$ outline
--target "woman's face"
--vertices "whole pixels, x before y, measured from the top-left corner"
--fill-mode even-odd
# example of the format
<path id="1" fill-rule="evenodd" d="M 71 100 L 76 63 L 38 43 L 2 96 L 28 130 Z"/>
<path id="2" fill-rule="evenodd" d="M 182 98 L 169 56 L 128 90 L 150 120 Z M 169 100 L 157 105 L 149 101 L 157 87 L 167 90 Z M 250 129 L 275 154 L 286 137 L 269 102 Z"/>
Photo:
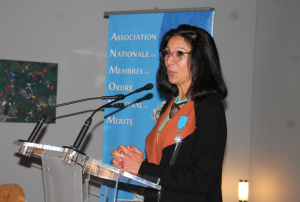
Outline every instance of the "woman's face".
<path id="1" fill-rule="evenodd" d="M 189 88 L 191 84 L 191 78 L 190 68 L 188 64 L 188 60 L 189 54 L 183 54 L 181 60 L 177 62 L 174 61 L 172 56 L 169 57 L 165 62 L 166 67 L 169 80 L 170 83 L 177 85 L 179 92 L 183 94 L 181 96 L 185 94 Z M 190 52 L 191 50 L 190 46 L 186 43 L 184 38 L 180 36 L 174 36 L 169 39 L 169 40 L 167 45 L 165 49 L 169 51 L 171 53 L 176 50 L 184 52 Z"/>

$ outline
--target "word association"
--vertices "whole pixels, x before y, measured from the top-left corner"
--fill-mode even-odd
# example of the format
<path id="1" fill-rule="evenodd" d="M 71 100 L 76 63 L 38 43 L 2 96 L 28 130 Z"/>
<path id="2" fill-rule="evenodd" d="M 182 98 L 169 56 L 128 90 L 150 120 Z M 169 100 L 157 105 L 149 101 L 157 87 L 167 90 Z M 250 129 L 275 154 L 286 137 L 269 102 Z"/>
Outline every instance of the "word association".
<path id="1" fill-rule="evenodd" d="M 127 41 L 144 40 L 157 40 L 157 35 L 155 34 L 138 34 L 122 35 L 118 35 L 115 33 L 113 33 L 111 40 L 112 41 Z"/>

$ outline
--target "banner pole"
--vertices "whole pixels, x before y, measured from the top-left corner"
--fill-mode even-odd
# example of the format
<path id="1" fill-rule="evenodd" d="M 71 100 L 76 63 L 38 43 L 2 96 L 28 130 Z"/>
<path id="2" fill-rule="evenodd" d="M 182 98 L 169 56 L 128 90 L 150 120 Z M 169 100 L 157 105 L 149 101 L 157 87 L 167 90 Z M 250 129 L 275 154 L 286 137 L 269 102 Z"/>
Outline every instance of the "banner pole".
<path id="1" fill-rule="evenodd" d="M 159 9 L 156 7 L 155 9 L 149 10 L 141 10 L 123 11 L 108 11 L 104 12 L 104 18 L 109 18 L 109 15 L 129 14 L 134 14 L 151 13 L 158 13 L 175 12 L 182 12 L 199 11 L 211 11 L 216 9 L 208 7 L 203 7 L 187 8 L 183 8 L 165 9 Z"/>

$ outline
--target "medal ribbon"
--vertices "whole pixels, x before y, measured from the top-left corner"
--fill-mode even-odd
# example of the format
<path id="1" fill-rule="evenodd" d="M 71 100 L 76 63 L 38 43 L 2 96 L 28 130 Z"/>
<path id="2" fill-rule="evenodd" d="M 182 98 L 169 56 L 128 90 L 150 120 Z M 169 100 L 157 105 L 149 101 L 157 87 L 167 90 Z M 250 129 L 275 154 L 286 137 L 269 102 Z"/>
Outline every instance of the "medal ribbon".
<path id="1" fill-rule="evenodd" d="M 177 124 L 178 129 L 177 132 L 178 135 L 174 137 L 174 142 L 176 142 L 176 148 L 177 147 L 178 144 L 182 142 L 182 140 L 181 142 L 182 138 L 181 135 L 180 137 L 181 131 L 185 126 L 187 122 L 187 120 L 190 118 L 187 116 L 181 116 Z M 176 149 L 175 147 L 175 151 Z"/>
<path id="2" fill-rule="evenodd" d="M 184 128 L 186 124 L 186 123 L 189 118 L 188 116 L 181 116 L 177 124 L 178 129 L 180 130 Z"/>

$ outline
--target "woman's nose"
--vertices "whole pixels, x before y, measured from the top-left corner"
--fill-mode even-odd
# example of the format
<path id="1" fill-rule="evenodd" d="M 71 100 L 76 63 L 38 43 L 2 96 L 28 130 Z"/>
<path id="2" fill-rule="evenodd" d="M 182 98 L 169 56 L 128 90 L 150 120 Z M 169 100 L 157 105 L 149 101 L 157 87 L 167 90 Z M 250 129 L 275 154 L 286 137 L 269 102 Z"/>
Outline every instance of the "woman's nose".
<path id="1" fill-rule="evenodd" d="M 166 64 L 172 64 L 176 62 L 173 60 L 173 56 L 171 55 L 170 54 L 166 61 Z"/>

